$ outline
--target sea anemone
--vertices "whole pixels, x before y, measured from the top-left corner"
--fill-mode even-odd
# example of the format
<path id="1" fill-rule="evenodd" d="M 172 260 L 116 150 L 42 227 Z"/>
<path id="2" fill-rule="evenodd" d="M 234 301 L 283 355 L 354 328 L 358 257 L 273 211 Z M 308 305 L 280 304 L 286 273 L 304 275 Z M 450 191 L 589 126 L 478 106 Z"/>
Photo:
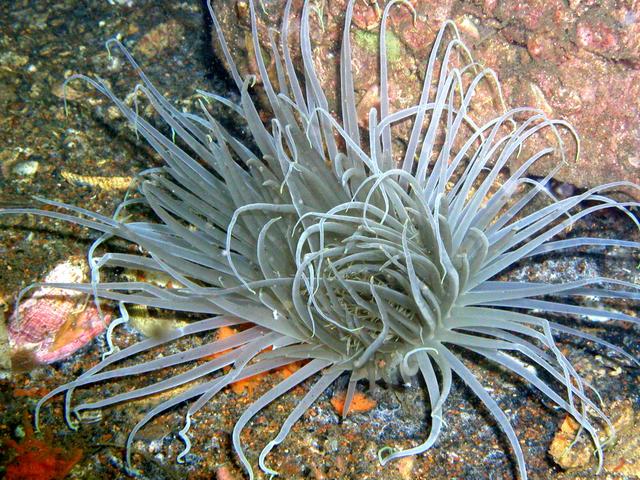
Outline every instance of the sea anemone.
<path id="1" fill-rule="evenodd" d="M 598 276 L 556 283 L 513 282 L 497 277 L 523 260 L 533 263 L 538 255 L 583 247 L 636 249 L 640 243 L 612 238 L 558 237 L 587 215 L 613 207 L 640 226 L 630 210 L 637 203 L 610 198 L 605 192 L 639 187 L 625 181 L 608 183 L 566 198 L 556 198 L 547 185 L 566 160 L 566 133 L 574 135 L 570 125 L 531 107 L 514 108 L 481 123 L 474 117 L 472 100 L 479 85 L 488 84 L 501 99 L 495 74 L 472 60 L 453 23 L 447 21 L 437 35 L 425 72 L 421 95 L 417 104 L 391 112 L 388 90 L 385 31 L 392 7 L 414 9 L 404 0 L 388 1 L 380 19 L 380 103 L 368 112 L 368 128 L 360 127 L 353 84 L 350 37 L 354 0 L 347 4 L 339 65 L 341 113 L 333 116 L 314 68 L 310 35 L 310 0 L 302 7 L 299 43 L 304 72 L 297 74 L 289 41 L 290 0 L 285 7 L 279 43 L 273 37 L 271 50 L 277 81 L 271 81 L 260 50 L 254 3 L 249 2 L 255 60 L 272 115 L 265 126 L 250 94 L 255 78 L 240 76 L 212 8 L 211 15 L 228 67 L 240 93 L 240 104 L 203 91 L 204 100 L 221 102 L 244 118 L 255 146 L 245 145 L 210 115 L 203 101 L 199 113 L 183 113 L 170 104 L 148 79 L 122 44 L 113 39 L 108 46 L 121 52 L 141 76 L 135 93 L 145 96 L 171 131 L 168 136 L 119 98 L 101 80 L 76 75 L 110 99 L 166 163 L 138 175 L 137 194 L 124 201 L 112 219 L 79 207 L 43 199 L 39 201 L 60 210 L 4 209 L 3 214 L 36 214 L 72 222 L 103 233 L 89 250 L 90 284 L 54 284 L 120 303 L 121 318 L 110 325 L 106 336 L 110 349 L 99 364 L 45 396 L 36 407 L 36 425 L 41 406 L 56 395 L 65 394 L 66 420 L 75 427 L 73 415 L 166 391 L 172 395 L 149 410 L 131 431 L 126 444 L 127 465 L 131 468 L 131 446 L 138 431 L 155 416 L 188 401 L 184 425 L 178 434 L 186 445 L 178 461 L 190 450 L 190 421 L 214 395 L 233 382 L 301 360 L 307 363 L 247 407 L 232 430 L 233 447 L 251 479 L 254 475 L 239 436 L 253 416 L 289 390 L 313 377 L 313 383 L 256 460 L 263 472 L 277 474 L 267 463 L 267 456 L 318 397 L 341 376 L 349 376 L 344 411 L 348 412 L 358 381 L 424 386 L 430 405 L 430 431 L 422 444 L 404 450 L 381 448 L 381 463 L 427 451 L 438 441 L 455 375 L 482 401 L 510 442 L 521 478 L 527 478 L 524 456 L 508 417 L 461 358 L 470 351 L 521 377 L 571 416 L 592 439 L 601 467 L 603 447 L 613 440 L 613 429 L 593 387 L 587 384 L 555 343 L 557 333 L 584 339 L 638 364 L 630 354 L 605 340 L 548 318 L 555 314 L 589 316 L 638 323 L 637 317 L 579 304 L 581 297 L 639 300 L 636 284 Z M 127 321 L 127 303 L 201 314 L 207 317 L 120 350 L 113 345 L 113 329 Z M 164 379 L 98 400 L 74 404 L 72 395 L 77 388 L 163 370 Z M 190 336 L 244 323 L 251 325 L 234 335 L 148 360 L 134 362 L 145 352 Z M 104 281 L 100 271 L 107 266 L 169 276 L 172 281 L 163 286 L 147 281 Z M 525 152 L 532 138 L 547 135 L 551 145 L 533 154 L 505 177 L 501 176 L 513 158 Z M 556 156 L 558 166 L 544 178 L 528 178 L 530 166 L 548 156 Z M 139 254 L 118 250 L 97 254 L 115 236 L 137 246 Z M 152 221 L 132 221 L 123 214 L 133 205 L 148 207 Z M 403 146 L 394 140 L 395 129 L 408 126 L 408 142 Z M 609 438 L 601 439 L 602 426 L 608 426 Z M 176 373 L 175 366 L 193 365 Z"/>

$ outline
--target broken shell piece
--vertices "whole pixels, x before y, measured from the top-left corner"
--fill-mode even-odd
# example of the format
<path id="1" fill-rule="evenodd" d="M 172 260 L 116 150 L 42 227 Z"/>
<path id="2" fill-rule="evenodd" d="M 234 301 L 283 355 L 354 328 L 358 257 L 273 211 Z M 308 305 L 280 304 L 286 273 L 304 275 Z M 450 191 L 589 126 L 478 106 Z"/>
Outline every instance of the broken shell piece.
<path id="1" fill-rule="evenodd" d="M 51 363 L 66 358 L 88 343 L 103 331 L 110 321 L 110 315 L 101 316 L 91 296 L 68 289 L 40 286 L 28 299 L 21 303 L 9 321 L 9 340 L 14 359 L 24 359 L 29 356 L 34 363 Z M 44 283 L 79 283 L 86 282 L 88 268 L 85 260 L 78 258 L 72 258 L 57 265 L 44 279 Z"/>

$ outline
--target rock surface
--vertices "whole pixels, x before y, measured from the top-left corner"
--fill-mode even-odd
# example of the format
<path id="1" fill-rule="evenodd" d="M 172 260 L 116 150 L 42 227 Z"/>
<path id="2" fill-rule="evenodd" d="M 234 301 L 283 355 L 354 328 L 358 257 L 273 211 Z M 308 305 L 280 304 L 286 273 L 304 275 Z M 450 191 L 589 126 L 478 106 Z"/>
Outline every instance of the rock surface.
<path id="1" fill-rule="evenodd" d="M 506 107 L 532 106 L 543 110 L 549 117 L 569 120 L 581 138 L 581 153 L 576 162 L 572 157 L 556 176 L 558 180 L 583 188 L 621 180 L 638 183 L 640 179 L 640 8 L 639 2 L 534 0 L 474 1 L 450 0 L 412 0 L 416 16 L 400 1 L 392 10 L 388 20 L 387 41 L 391 105 L 397 109 L 413 104 L 419 96 L 424 71 L 434 38 L 443 21 L 452 19 L 476 61 L 495 71 L 502 85 Z M 366 123 L 368 111 L 378 101 L 379 89 L 378 35 L 382 10 L 386 2 L 369 2 L 357 1 L 355 5 L 351 37 L 355 88 L 361 123 Z M 336 110 L 339 92 L 339 73 L 337 68 L 346 0 L 323 0 L 315 3 L 310 16 L 314 62 L 331 107 Z M 250 37 L 248 0 L 238 0 L 232 3 L 236 8 L 218 8 L 223 30 L 234 52 L 244 52 L 239 65 L 241 73 L 257 74 Z M 281 17 L 285 0 L 265 0 L 257 10 L 264 55 L 270 56 L 268 28 L 280 31 Z M 493 98 L 483 98 L 477 114 L 482 118 L 489 118 L 497 113 L 500 106 L 494 91 Z M 289 33 L 291 44 L 296 46 L 301 0 L 294 0 Z M 536 163 L 533 174 L 544 176 L 555 166 L 556 159 Z M 530 144 L 524 154 L 538 151 L 545 139 Z M 521 154 L 514 168 L 529 157 Z M 218 1 L 216 5 L 227 5 L 231 2 Z M 626 190 L 638 199 L 640 194 Z"/>

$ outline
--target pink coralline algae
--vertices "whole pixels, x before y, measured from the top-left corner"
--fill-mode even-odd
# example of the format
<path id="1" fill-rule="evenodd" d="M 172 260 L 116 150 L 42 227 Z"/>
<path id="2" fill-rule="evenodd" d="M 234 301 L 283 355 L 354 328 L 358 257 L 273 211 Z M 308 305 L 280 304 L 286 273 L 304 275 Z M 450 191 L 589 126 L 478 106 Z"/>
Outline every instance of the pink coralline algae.
<path id="1" fill-rule="evenodd" d="M 32 296 L 21 303 L 9 322 L 9 341 L 14 356 L 27 354 L 36 363 L 51 363 L 68 357 L 93 339 L 104 330 L 110 319 L 109 315 L 101 317 L 91 297 L 72 290 L 43 286 L 36 289 Z M 79 283 L 86 280 L 86 262 L 75 258 L 58 264 L 45 278 L 44 283 Z"/>
<path id="2" fill-rule="evenodd" d="M 586 49 L 596 53 L 613 51 L 618 45 L 618 41 L 611 28 L 610 28 L 605 25 L 596 23 L 594 24 L 582 23 L 577 26 L 576 33 L 576 38 L 579 45 Z"/>

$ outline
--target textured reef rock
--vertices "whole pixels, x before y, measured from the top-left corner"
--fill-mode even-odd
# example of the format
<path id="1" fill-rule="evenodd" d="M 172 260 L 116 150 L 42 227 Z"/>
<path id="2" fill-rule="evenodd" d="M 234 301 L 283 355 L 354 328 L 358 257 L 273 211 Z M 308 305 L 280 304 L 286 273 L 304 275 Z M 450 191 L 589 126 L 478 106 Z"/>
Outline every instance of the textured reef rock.
<path id="1" fill-rule="evenodd" d="M 558 180 L 584 188 L 615 180 L 640 181 L 640 4 L 633 2 L 562 0 L 496 1 L 412 0 L 416 15 L 401 1 L 393 7 L 387 25 L 387 43 L 392 109 L 414 104 L 420 94 L 421 80 L 431 46 L 442 21 L 453 19 L 474 58 L 495 71 L 501 83 L 506 107 L 527 105 L 539 108 L 551 117 L 566 119 L 576 128 L 581 140 L 581 155 L 577 162 L 571 160 L 556 176 Z M 351 32 L 355 87 L 362 124 L 366 124 L 368 111 L 378 100 L 378 29 L 386 1 L 372 2 L 357 1 L 355 5 L 353 26 Z M 338 57 L 346 0 L 319 0 L 311 13 L 312 43 L 315 65 L 331 106 L 335 109 L 339 87 Z M 225 35 L 240 60 L 241 73 L 257 74 L 257 67 L 250 60 L 252 53 L 249 24 L 249 8 L 246 0 L 235 0 L 229 3 L 235 8 L 217 8 Z M 286 0 L 265 0 L 259 10 L 259 28 L 265 57 L 270 53 L 269 28 L 280 32 L 281 14 Z M 488 118 L 501 107 L 498 94 L 486 90 L 478 92 L 486 98 L 475 103 L 487 111 L 475 111 L 476 118 Z M 532 173 L 545 175 L 553 165 L 539 161 Z M 298 21 L 290 22 L 290 42 L 298 42 Z M 300 15 L 301 1 L 293 0 L 292 16 Z M 533 152 L 541 147 L 532 142 L 529 147 Z"/>
<path id="2" fill-rule="evenodd" d="M 636 434 L 640 421 L 640 417 L 632 402 L 628 400 L 614 402 L 611 408 L 612 415 L 611 419 L 616 431 L 616 446 L 610 450 L 604 461 L 604 473 L 621 475 L 621 478 L 640 478 L 640 437 Z M 568 415 L 562 422 L 559 429 L 550 445 L 549 454 L 556 464 L 568 472 L 583 471 L 593 460 L 592 449 L 588 442 L 581 437 L 575 442 L 579 427 Z"/>

